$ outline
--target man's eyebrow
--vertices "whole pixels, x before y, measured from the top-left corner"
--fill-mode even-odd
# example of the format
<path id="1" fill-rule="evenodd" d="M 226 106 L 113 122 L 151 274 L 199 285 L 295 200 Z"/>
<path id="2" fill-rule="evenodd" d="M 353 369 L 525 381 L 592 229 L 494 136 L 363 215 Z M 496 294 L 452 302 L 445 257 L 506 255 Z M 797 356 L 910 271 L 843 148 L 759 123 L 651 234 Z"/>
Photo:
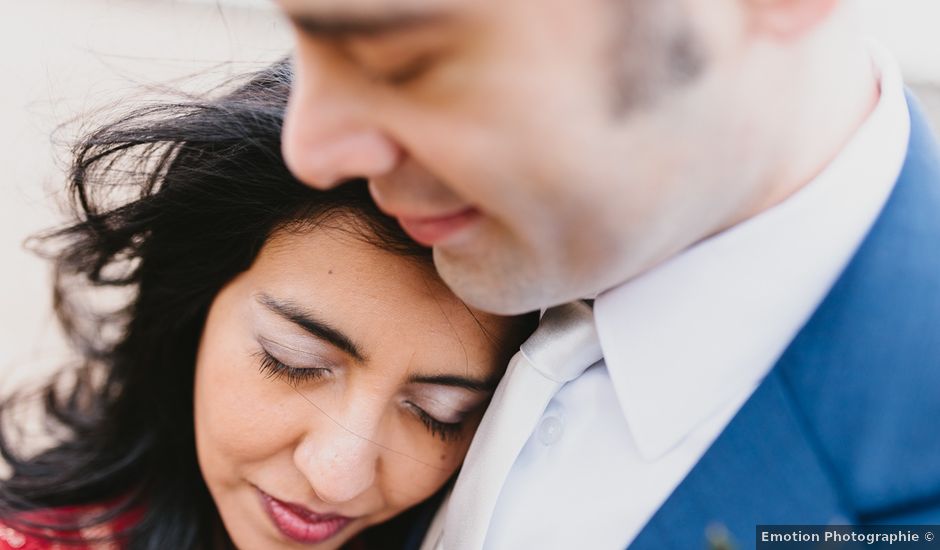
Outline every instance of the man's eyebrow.
<path id="1" fill-rule="evenodd" d="M 339 13 L 319 15 L 308 13 L 287 14 L 294 25 L 305 34 L 316 37 L 331 38 L 354 36 L 376 36 L 409 30 L 417 27 L 426 26 L 443 21 L 447 17 L 440 11 L 400 11 L 396 12 L 369 14 L 358 13 L 343 14 Z"/>
<path id="2" fill-rule="evenodd" d="M 339 330 L 331 326 L 326 322 L 317 318 L 312 312 L 307 311 L 291 302 L 279 300 L 265 293 L 257 295 L 257 300 L 268 309 L 285 319 L 297 325 L 312 335 L 333 345 L 351 356 L 360 362 L 365 362 L 365 356 L 359 347 L 347 336 Z"/>
<path id="3" fill-rule="evenodd" d="M 426 384 L 448 386 L 461 388 L 477 392 L 486 393 L 494 391 L 498 383 L 498 378 L 482 380 L 468 377 L 449 375 L 438 375 L 424 376 L 416 375 L 409 378 L 408 382 L 414 384 Z"/>

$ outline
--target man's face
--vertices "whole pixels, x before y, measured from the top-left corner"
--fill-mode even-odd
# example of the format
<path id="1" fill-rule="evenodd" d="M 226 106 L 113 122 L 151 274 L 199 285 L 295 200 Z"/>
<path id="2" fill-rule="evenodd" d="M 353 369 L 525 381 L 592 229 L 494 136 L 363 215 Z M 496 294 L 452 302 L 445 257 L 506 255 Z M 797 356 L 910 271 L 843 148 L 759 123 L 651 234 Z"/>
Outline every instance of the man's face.
<path id="1" fill-rule="evenodd" d="M 292 172 L 312 186 L 329 187 L 351 177 L 368 177 L 374 200 L 416 240 L 433 247 L 436 266 L 444 280 L 462 299 L 481 309 L 502 313 L 522 312 L 597 293 L 627 279 L 710 233 L 741 205 L 714 190 L 727 175 L 712 169 L 728 163 L 720 146 L 734 124 L 725 107 L 737 99 L 713 86 L 708 51 L 726 48 L 735 35 L 733 3 L 660 0 L 279 0 L 297 28 L 296 75 L 284 131 L 284 153 Z"/>

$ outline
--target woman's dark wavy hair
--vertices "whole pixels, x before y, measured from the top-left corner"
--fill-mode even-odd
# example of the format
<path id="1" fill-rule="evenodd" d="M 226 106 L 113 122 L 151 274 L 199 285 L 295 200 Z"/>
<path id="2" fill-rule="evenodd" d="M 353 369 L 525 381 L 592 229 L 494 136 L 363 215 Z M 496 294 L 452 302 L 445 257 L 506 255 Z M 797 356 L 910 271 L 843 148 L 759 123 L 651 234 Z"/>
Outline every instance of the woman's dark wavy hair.
<path id="1" fill-rule="evenodd" d="M 0 430 L 0 453 L 13 472 L 0 486 L 0 518 L 34 534 L 42 522 L 24 519 L 24 511 L 115 501 L 107 512 L 71 528 L 102 524 L 133 509 L 143 509 L 143 517 L 127 532 L 114 535 L 132 548 L 158 550 L 231 546 L 197 466 L 192 411 L 195 356 L 204 322 L 214 297 L 227 282 L 248 268 L 273 231 L 321 224 L 340 214 L 358 223 L 357 235 L 385 249 L 430 264 L 430 251 L 409 241 L 394 221 L 376 210 L 363 181 L 353 181 L 329 192 L 316 191 L 296 181 L 285 167 L 280 150 L 280 133 L 291 77 L 289 62 L 283 61 L 253 75 L 231 92 L 213 99 L 191 100 L 142 108 L 88 135 L 76 148 L 68 185 L 78 219 L 74 224 L 39 237 L 40 250 L 50 250 L 55 268 L 54 305 L 66 334 L 82 353 L 83 363 L 76 371 L 52 380 L 41 392 L 46 421 L 69 434 L 49 449 L 32 456 L 19 455 L 8 431 Z M 87 290 L 122 289 L 129 295 L 119 307 L 101 311 L 89 306 Z M 0 420 L 10 416 L 14 397 L 0 405 Z"/>

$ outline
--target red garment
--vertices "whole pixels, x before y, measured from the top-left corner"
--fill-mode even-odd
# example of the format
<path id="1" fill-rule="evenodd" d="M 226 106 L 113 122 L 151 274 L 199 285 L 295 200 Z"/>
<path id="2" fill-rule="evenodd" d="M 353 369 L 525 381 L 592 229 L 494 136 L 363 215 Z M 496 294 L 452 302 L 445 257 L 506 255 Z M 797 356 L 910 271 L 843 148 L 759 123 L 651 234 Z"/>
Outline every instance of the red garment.
<path id="1" fill-rule="evenodd" d="M 142 513 L 142 509 L 134 509 L 109 523 L 77 531 L 66 531 L 46 529 L 42 533 L 68 539 L 68 542 L 61 542 L 34 535 L 29 535 L 0 521 L 0 550 L 122 550 L 126 546 L 120 542 L 87 542 L 87 538 L 93 540 L 124 530 L 132 526 L 139 520 Z M 45 510 L 24 514 L 22 518 L 49 523 L 75 522 L 83 518 L 101 514 L 108 509 L 106 505 L 92 505 L 88 506 L 64 507 L 50 510 Z M 343 550 L 368 550 L 367 545 L 357 536 L 343 546 Z"/>
<path id="2" fill-rule="evenodd" d="M 39 531 L 44 535 L 51 535 L 68 541 L 66 542 L 45 538 L 37 534 L 28 534 L 0 520 L 0 550 L 120 550 L 126 546 L 119 541 L 111 542 L 95 542 L 95 540 L 120 532 L 130 527 L 139 520 L 142 510 L 134 509 L 105 524 L 98 525 L 77 531 L 46 529 Z M 20 518 L 24 520 L 51 524 L 60 523 L 72 523 L 104 513 L 108 508 L 104 504 L 83 506 L 66 507 L 25 513 Z"/>

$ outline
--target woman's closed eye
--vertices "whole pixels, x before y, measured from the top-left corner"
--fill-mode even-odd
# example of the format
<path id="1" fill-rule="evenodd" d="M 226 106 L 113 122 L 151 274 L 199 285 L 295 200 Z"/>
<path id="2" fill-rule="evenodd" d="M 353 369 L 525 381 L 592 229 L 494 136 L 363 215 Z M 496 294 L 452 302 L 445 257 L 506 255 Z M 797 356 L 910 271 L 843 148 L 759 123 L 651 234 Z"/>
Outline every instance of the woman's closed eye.
<path id="1" fill-rule="evenodd" d="M 456 439 L 462 434 L 464 425 L 463 421 L 447 422 L 435 418 L 419 406 L 410 401 L 405 401 L 404 404 L 417 418 L 431 434 L 446 442 Z"/>
<path id="2" fill-rule="evenodd" d="M 294 387 L 308 381 L 320 380 L 332 374 L 331 369 L 314 367 L 297 367 L 291 366 L 280 360 L 263 348 L 255 354 L 258 360 L 259 370 L 268 378 L 281 379 Z M 422 423 L 426 430 L 432 435 L 446 442 L 456 439 L 463 433 L 464 421 L 444 421 L 433 416 L 416 404 L 410 401 L 405 401 L 404 405 L 415 418 Z"/>
<path id="3" fill-rule="evenodd" d="M 333 373 L 329 368 L 305 367 L 294 367 L 286 364 L 275 357 L 264 348 L 255 354 L 259 363 L 259 369 L 266 377 L 282 379 L 292 386 L 296 386 L 304 382 L 312 380 L 319 380 Z"/>

